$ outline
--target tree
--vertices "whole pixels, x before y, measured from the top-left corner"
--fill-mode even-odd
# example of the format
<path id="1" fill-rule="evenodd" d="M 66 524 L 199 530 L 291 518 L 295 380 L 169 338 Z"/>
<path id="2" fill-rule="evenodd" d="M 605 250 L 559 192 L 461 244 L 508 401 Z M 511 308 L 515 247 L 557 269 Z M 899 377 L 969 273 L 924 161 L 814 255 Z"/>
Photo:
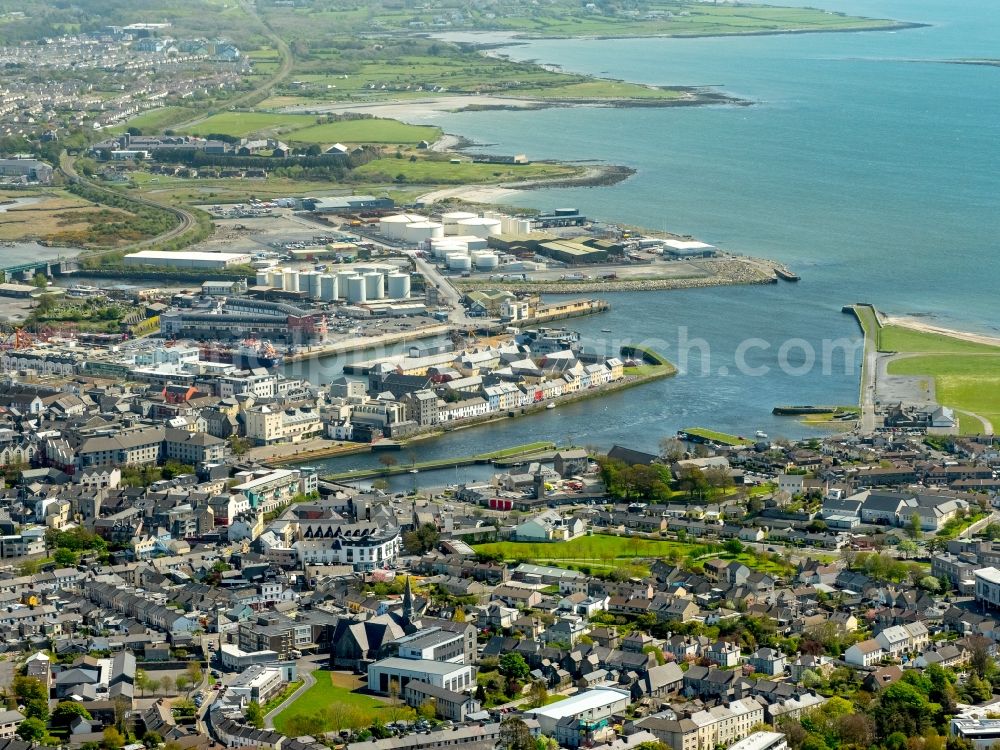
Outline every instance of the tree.
<path id="1" fill-rule="evenodd" d="M 992 661 L 989 650 L 990 642 L 985 636 L 974 636 L 970 641 L 970 665 L 973 671 L 981 678 L 985 677 L 992 663 Z"/>
<path id="2" fill-rule="evenodd" d="M 108 750 L 119 750 L 125 743 L 125 738 L 120 731 L 114 727 L 105 727 L 103 734 L 102 746 Z"/>
<path id="3" fill-rule="evenodd" d="M 683 458 L 685 451 L 684 444 L 678 438 L 669 436 L 661 439 L 659 443 L 659 456 L 665 461 L 672 464 Z"/>
<path id="4" fill-rule="evenodd" d="M 541 707 L 545 705 L 548 699 L 548 694 L 547 687 L 544 681 L 540 680 L 533 680 L 529 689 L 529 705 L 532 707 Z"/>
<path id="5" fill-rule="evenodd" d="M 43 289 L 47 288 L 48 284 L 48 279 L 44 273 L 39 272 L 35 274 L 32 281 L 32 285 L 39 289 Z"/>
<path id="6" fill-rule="evenodd" d="M 13 692 L 19 703 L 25 706 L 24 713 L 26 717 L 36 718 L 44 722 L 48 717 L 48 690 L 44 683 L 37 678 L 25 676 L 16 676 L 12 683 Z"/>
<path id="7" fill-rule="evenodd" d="M 160 686 L 164 694 L 172 694 L 174 686 L 174 681 L 170 675 L 164 675 L 160 680 Z"/>
<path id="8" fill-rule="evenodd" d="M 23 720 L 17 728 L 16 733 L 22 740 L 33 743 L 38 742 L 46 735 L 46 724 L 41 720 L 35 717 L 28 717 Z"/>
<path id="9" fill-rule="evenodd" d="M 913 554 L 917 552 L 919 548 L 916 542 L 911 539 L 904 539 L 899 542 L 897 546 L 897 550 L 904 554 L 907 559 Z"/>
<path id="10" fill-rule="evenodd" d="M 82 704 L 70 700 L 68 701 L 60 701 L 52 713 L 52 721 L 53 725 L 67 727 L 77 716 L 87 720 L 91 720 L 92 716 L 89 712 Z"/>
<path id="11" fill-rule="evenodd" d="M 524 721 L 516 718 L 508 718 L 503 721 L 500 726 L 500 747 L 503 750 L 534 750 L 535 743 L 530 730 L 527 726 Z"/>
<path id="12" fill-rule="evenodd" d="M 499 673 L 511 680 L 522 681 L 526 679 L 530 672 L 529 666 L 521 654 L 514 652 L 509 652 L 500 657 L 499 664 Z"/>
<path id="13" fill-rule="evenodd" d="M 397 459 L 393 456 L 387 453 L 383 453 L 379 458 L 379 462 L 384 468 L 385 473 L 388 474 L 390 469 L 396 466 L 398 463 Z"/>
<path id="14" fill-rule="evenodd" d="M 181 692 L 186 692 L 190 685 L 191 684 L 190 679 L 186 674 L 182 674 L 177 676 L 175 682 L 177 690 Z"/>
<path id="15" fill-rule="evenodd" d="M 744 547 L 742 543 L 739 539 L 733 538 L 726 540 L 723 544 L 723 548 L 729 553 L 737 555 L 743 551 Z"/>
<path id="16" fill-rule="evenodd" d="M 426 523 L 414 531 L 404 534 L 402 540 L 403 545 L 406 551 L 410 554 L 418 555 L 431 551 L 437 546 L 440 536 L 436 527 L 432 524 Z"/>
<path id="17" fill-rule="evenodd" d="M 259 702 L 255 701 L 250 701 L 245 709 L 244 716 L 248 724 L 258 729 L 264 728 L 264 714 Z"/>
<path id="18" fill-rule="evenodd" d="M 163 738 L 158 732 L 150 731 L 143 734 L 142 741 L 144 746 L 150 749 L 156 748 L 163 743 Z"/>
<path id="19" fill-rule="evenodd" d="M 931 703 L 921 689 L 905 680 L 900 680 L 885 688 L 880 695 L 871 712 L 878 736 L 884 739 L 895 733 L 902 733 L 905 737 L 919 735 L 930 726 L 934 716 L 940 711 L 940 705 Z"/>
<path id="20" fill-rule="evenodd" d="M 920 517 L 918 513 L 914 512 L 910 517 L 907 529 L 907 533 L 910 538 L 914 540 L 920 539 L 922 535 L 922 527 Z"/>
<path id="21" fill-rule="evenodd" d="M 429 720 L 434 719 L 437 713 L 436 700 L 432 698 L 429 698 L 420 703 L 417 709 L 417 714 L 422 718 Z"/>
<path id="22" fill-rule="evenodd" d="M 58 548 L 53 555 L 53 561 L 61 567 L 73 567 L 77 565 L 79 560 L 77 553 L 65 548 Z"/>
<path id="23" fill-rule="evenodd" d="M 201 666 L 197 661 L 189 661 L 186 666 L 186 673 L 193 685 L 198 685 L 201 681 L 203 676 Z"/>
<path id="24" fill-rule="evenodd" d="M 934 576 L 928 575 L 921 578 L 919 582 L 920 587 L 932 593 L 937 593 L 940 589 L 940 581 Z"/>

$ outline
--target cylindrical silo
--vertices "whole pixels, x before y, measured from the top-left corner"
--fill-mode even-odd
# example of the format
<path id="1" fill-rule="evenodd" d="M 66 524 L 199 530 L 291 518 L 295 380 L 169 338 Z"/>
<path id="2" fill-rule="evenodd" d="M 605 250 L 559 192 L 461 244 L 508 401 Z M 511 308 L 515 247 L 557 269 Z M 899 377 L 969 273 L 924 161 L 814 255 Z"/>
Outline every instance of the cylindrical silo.
<path id="1" fill-rule="evenodd" d="M 256 272 L 256 286 L 270 286 L 270 276 L 267 270 L 260 270 Z"/>
<path id="2" fill-rule="evenodd" d="M 469 255 L 465 254 L 454 253 L 447 256 L 447 260 L 448 268 L 453 271 L 467 271 L 471 270 L 471 259 Z"/>
<path id="3" fill-rule="evenodd" d="M 405 299 L 409 297 L 411 280 L 409 274 L 405 273 L 393 273 L 388 276 L 388 297 L 392 299 Z"/>
<path id="4" fill-rule="evenodd" d="M 460 230 L 459 226 L 459 222 L 464 219 L 476 218 L 476 214 L 464 211 L 453 211 L 441 214 L 441 219 L 444 229 L 445 235 L 453 235 L 458 234 Z"/>
<path id="5" fill-rule="evenodd" d="M 291 292 L 295 292 L 299 291 L 299 276 L 298 272 L 290 268 L 284 268 L 282 272 L 283 281 L 282 288 L 286 291 Z"/>
<path id="6" fill-rule="evenodd" d="M 337 295 L 339 299 L 346 299 L 348 294 L 348 279 L 358 275 L 351 271 L 337 271 Z"/>
<path id="7" fill-rule="evenodd" d="M 319 296 L 322 301 L 327 302 L 332 302 L 337 299 L 338 283 L 337 285 L 338 278 L 331 274 L 324 274 L 319 277 Z"/>
<path id="8" fill-rule="evenodd" d="M 484 271 L 491 271 L 496 269 L 499 264 L 499 259 L 496 253 L 485 251 L 477 251 L 472 254 L 472 260 L 477 270 Z"/>
<path id="9" fill-rule="evenodd" d="M 319 297 L 318 279 L 319 275 L 317 272 L 310 270 L 299 272 L 299 285 L 300 291 L 307 293 L 310 297 Z"/>
<path id="10" fill-rule="evenodd" d="M 481 238 L 486 238 L 490 236 L 501 234 L 501 220 L 490 218 L 474 218 L 461 220 L 459 223 L 461 229 L 464 233 Z"/>
<path id="11" fill-rule="evenodd" d="M 366 295 L 366 285 L 365 278 L 359 275 L 352 275 L 347 278 L 347 298 L 348 302 L 356 304 L 365 302 L 367 298 Z"/>
<path id="12" fill-rule="evenodd" d="M 438 238 L 443 237 L 444 233 L 443 226 L 435 222 L 415 222 L 404 226 L 402 239 L 410 244 L 418 244 L 429 240 L 433 238 Z"/>
<path id="13" fill-rule="evenodd" d="M 383 299 L 385 297 L 384 290 L 384 276 L 379 272 L 372 272 L 364 275 L 366 299 L 371 300 Z"/>
<path id="14" fill-rule="evenodd" d="M 279 269 L 273 269 L 268 272 L 268 285 L 273 288 L 278 289 L 283 289 L 283 272 Z"/>

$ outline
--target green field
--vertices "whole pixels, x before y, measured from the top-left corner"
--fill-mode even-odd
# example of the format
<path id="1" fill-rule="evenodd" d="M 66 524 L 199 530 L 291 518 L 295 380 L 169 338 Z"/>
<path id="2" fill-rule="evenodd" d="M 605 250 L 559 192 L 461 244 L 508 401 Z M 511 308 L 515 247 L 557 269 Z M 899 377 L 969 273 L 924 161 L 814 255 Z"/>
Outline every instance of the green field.
<path id="1" fill-rule="evenodd" d="M 994 431 L 1000 429 L 1000 349 L 993 348 L 993 354 L 929 354 L 905 358 L 890 363 L 888 369 L 890 374 L 934 377 L 937 401 L 947 406 L 980 415 L 990 421 Z M 960 414 L 960 428 L 963 433 L 982 433 L 983 425 L 979 419 Z"/>
<path id="2" fill-rule="evenodd" d="M 312 674 L 317 682 L 274 719 L 275 729 L 289 736 L 299 736 L 303 734 L 314 734 L 346 728 L 355 729 L 367 728 L 377 720 L 383 723 L 413 718 L 414 711 L 405 705 L 392 705 L 388 699 L 382 699 L 355 691 L 361 686 L 361 680 L 356 676 L 348 673 L 319 670 Z"/>
<path id="3" fill-rule="evenodd" d="M 956 353 L 997 353 L 1000 348 L 936 333 L 919 331 L 899 326 L 890 325 L 879 328 L 878 345 L 881 352 Z"/>
<path id="4" fill-rule="evenodd" d="M 175 106 L 166 106 L 144 112 L 129 120 L 125 125 L 120 128 L 123 132 L 126 128 L 136 127 L 145 134 L 157 133 L 192 116 L 192 110 L 185 107 Z"/>
<path id="5" fill-rule="evenodd" d="M 476 163 L 464 158 L 459 164 L 445 159 L 422 159 L 413 162 L 408 159 L 381 158 L 360 166 L 353 171 L 354 175 L 367 177 L 376 182 L 406 182 L 424 184 L 455 184 L 511 182 L 574 176 L 580 172 L 579 168 L 561 164 L 539 163 L 519 165 Z"/>
<path id="6" fill-rule="evenodd" d="M 780 562 L 764 559 L 748 549 L 736 554 L 725 552 L 721 546 L 669 540 L 650 539 L 636 536 L 625 537 L 597 534 L 565 542 L 543 543 L 505 541 L 474 545 L 475 551 L 490 554 L 499 554 L 506 560 L 527 560 L 537 563 L 569 568 L 587 567 L 606 571 L 639 564 L 644 560 L 659 558 L 679 561 L 689 557 L 702 561 L 717 557 L 723 559 L 739 561 L 759 571 L 779 575 L 788 574 L 788 566 Z"/>
<path id="7" fill-rule="evenodd" d="M 937 402 L 958 410 L 960 432 L 964 434 L 981 434 L 986 426 L 975 414 L 985 418 L 995 430 L 1000 428 L 1000 347 L 959 338 L 940 333 L 920 331 L 897 325 L 879 326 L 869 308 L 857 308 L 864 328 L 868 331 L 874 331 L 879 351 L 913 355 L 890 361 L 887 370 L 891 375 L 924 376 L 934 379 Z"/>
<path id="8" fill-rule="evenodd" d="M 274 136 L 290 142 L 331 144 L 335 142 L 354 143 L 375 143 L 414 144 L 423 140 L 434 141 L 442 132 L 436 127 L 411 125 L 388 119 L 364 119 L 322 123 L 314 115 L 272 113 L 264 112 L 225 112 L 210 117 L 185 132 L 197 135 L 221 134 L 236 137 L 246 137 L 251 135 Z"/>

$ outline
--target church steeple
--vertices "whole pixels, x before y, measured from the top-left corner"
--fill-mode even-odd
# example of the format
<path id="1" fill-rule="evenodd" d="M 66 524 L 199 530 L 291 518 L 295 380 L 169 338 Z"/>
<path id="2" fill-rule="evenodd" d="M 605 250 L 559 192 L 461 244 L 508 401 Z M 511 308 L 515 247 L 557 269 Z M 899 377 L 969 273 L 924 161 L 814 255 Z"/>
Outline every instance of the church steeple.
<path id="1" fill-rule="evenodd" d="M 410 576 L 406 576 L 405 585 L 403 598 L 402 615 L 405 621 L 411 621 L 413 614 L 413 599 Z"/>

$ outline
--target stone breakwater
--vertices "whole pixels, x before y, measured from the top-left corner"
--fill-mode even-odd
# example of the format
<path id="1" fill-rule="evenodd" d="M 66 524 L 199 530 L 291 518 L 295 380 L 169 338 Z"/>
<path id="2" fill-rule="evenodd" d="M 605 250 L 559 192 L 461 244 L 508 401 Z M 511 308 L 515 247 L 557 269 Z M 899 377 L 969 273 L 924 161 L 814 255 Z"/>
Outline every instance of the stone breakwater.
<path id="1" fill-rule="evenodd" d="M 735 285 L 748 285 L 778 283 L 774 271 L 778 264 L 763 259 L 721 259 L 704 264 L 710 275 L 700 276 L 665 278 L 625 278 L 609 280 L 559 281 L 467 281 L 453 282 L 457 288 L 465 290 L 484 288 L 497 289 L 516 292 L 559 294 L 592 293 L 615 291 L 650 291 Z"/>

